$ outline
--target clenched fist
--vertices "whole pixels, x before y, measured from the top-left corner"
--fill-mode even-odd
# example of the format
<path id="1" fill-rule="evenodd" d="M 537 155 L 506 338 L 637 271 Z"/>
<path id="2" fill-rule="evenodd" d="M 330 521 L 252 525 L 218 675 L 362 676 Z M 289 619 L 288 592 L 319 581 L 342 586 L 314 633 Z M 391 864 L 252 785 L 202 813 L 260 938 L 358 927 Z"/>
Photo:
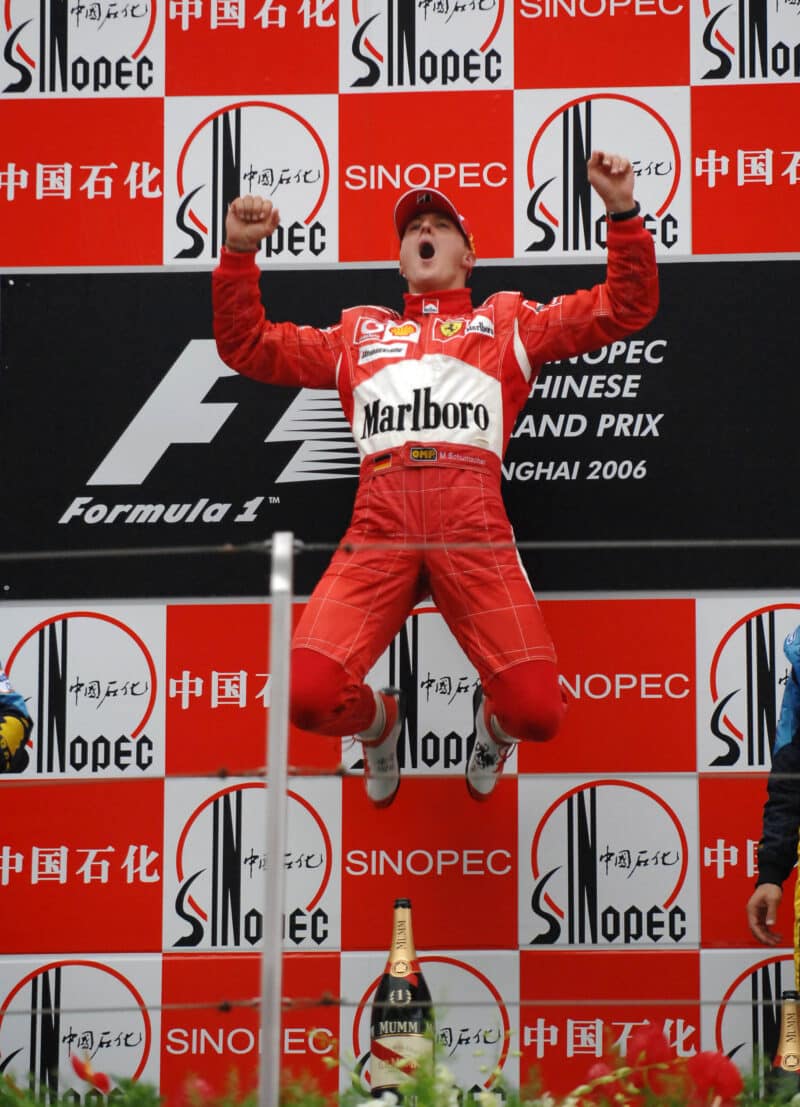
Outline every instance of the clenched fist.
<path id="1" fill-rule="evenodd" d="M 634 206 L 634 175 L 631 163 L 628 159 L 619 155 L 602 151 L 593 151 L 587 165 L 587 170 L 589 182 L 605 205 L 607 211 L 614 212 L 630 211 Z"/>
<path id="2" fill-rule="evenodd" d="M 244 195 L 233 200 L 228 208 L 225 223 L 225 244 L 228 249 L 238 252 L 256 252 L 262 240 L 271 235 L 280 223 L 280 213 L 270 200 L 254 195 Z"/>

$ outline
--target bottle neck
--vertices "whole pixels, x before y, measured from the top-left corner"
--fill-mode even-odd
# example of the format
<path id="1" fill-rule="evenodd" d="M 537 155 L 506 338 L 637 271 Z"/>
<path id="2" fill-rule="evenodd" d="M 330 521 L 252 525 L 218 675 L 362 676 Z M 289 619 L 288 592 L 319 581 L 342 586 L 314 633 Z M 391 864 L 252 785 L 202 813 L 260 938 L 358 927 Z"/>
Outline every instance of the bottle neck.
<path id="1" fill-rule="evenodd" d="M 392 937 L 391 945 L 386 970 L 397 976 L 404 976 L 418 970 L 417 956 L 414 944 L 410 907 L 396 907 L 394 911 Z"/>
<path id="2" fill-rule="evenodd" d="M 784 1049 L 791 1048 L 794 1053 L 798 1053 L 800 1042 L 798 1035 L 798 1005 L 796 993 L 788 996 L 785 992 L 782 998 L 780 1036 L 780 1046 Z"/>
<path id="3" fill-rule="evenodd" d="M 781 1003 L 781 1018 L 778 1044 L 774 1061 L 774 1065 L 777 1069 L 797 1074 L 800 1070 L 800 1021 L 798 1017 L 798 992 L 791 991 L 783 993 Z"/>

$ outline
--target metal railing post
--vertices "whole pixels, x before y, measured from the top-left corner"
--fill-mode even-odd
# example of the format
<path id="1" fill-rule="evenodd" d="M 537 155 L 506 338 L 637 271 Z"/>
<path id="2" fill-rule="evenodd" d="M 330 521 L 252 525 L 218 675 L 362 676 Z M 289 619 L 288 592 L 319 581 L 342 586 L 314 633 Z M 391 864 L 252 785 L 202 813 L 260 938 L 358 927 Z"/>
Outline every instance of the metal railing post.
<path id="1" fill-rule="evenodd" d="M 285 852 L 287 805 L 289 703 L 290 670 L 289 665 L 292 618 L 293 557 L 294 541 L 291 532 L 277 532 L 272 536 L 270 590 L 271 595 L 269 668 L 270 676 L 270 707 L 267 739 L 266 864 L 261 992 L 261 1047 L 259 1093 L 259 1107 L 278 1107 L 280 1093 L 282 988 L 282 941 L 284 898 L 284 880 L 283 859 Z"/>

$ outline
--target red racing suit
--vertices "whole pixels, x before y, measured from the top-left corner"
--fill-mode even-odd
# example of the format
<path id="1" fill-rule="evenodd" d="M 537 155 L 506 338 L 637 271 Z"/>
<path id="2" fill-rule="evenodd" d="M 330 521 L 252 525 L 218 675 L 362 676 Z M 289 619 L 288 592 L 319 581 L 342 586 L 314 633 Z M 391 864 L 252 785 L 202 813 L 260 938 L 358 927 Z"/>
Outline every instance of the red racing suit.
<path id="1" fill-rule="evenodd" d="M 609 225 L 606 282 L 544 303 L 527 300 L 519 292 L 499 291 L 475 309 L 468 288 L 429 294 L 406 294 L 403 315 L 376 305 L 345 309 L 338 323 L 325 329 L 266 320 L 254 255 L 223 251 L 213 277 L 214 326 L 219 355 L 235 371 L 268 383 L 306 388 L 336 389 L 363 460 L 353 514 L 343 542 L 314 591 L 295 632 L 293 650 L 327 657 L 345 673 L 335 690 L 315 680 L 304 682 L 321 700 L 299 725 L 328 734 L 351 734 L 367 728 L 375 704 L 362 679 L 394 637 L 415 603 L 429 593 L 487 690 L 492 686 L 497 715 L 508 735 L 538 737 L 528 724 L 536 708 L 520 700 L 520 687 L 534 687 L 535 682 L 518 680 L 502 711 L 498 677 L 525 663 L 548 661 L 555 672 L 555 649 L 514 543 L 501 494 L 501 462 L 516 420 L 543 363 L 591 351 L 643 327 L 653 318 L 659 300 L 654 244 L 640 217 Z"/>

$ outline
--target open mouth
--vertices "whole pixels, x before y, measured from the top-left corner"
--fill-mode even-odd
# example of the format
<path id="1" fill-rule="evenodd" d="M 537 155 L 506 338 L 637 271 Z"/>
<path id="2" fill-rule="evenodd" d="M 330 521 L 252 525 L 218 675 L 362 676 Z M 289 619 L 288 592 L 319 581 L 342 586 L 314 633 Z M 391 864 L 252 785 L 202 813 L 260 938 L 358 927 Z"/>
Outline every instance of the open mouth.
<path id="1" fill-rule="evenodd" d="M 434 257 L 435 251 L 433 243 L 425 239 L 420 245 L 419 250 L 420 257 L 424 260 L 428 260 Z"/>

